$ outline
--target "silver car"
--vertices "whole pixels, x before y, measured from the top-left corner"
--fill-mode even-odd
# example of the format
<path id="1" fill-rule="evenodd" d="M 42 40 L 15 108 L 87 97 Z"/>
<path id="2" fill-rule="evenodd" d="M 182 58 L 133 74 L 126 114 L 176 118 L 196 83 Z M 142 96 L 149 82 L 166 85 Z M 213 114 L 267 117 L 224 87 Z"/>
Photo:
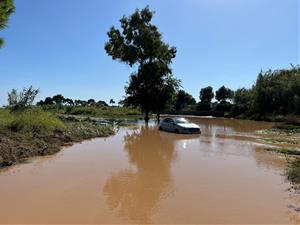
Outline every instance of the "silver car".
<path id="1" fill-rule="evenodd" d="M 172 132 L 186 134 L 192 134 L 197 133 L 197 134 L 201 133 L 201 130 L 199 126 L 195 124 L 190 122 L 187 120 L 183 118 L 165 118 L 160 124 L 159 128 L 160 130 Z"/>

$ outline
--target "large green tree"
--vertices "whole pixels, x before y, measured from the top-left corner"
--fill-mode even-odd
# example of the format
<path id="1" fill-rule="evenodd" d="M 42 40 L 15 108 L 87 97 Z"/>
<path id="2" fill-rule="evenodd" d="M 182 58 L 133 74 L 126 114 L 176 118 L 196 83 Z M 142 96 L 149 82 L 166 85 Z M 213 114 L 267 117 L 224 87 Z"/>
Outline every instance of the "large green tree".
<path id="1" fill-rule="evenodd" d="M 232 89 L 227 88 L 224 86 L 220 87 L 216 92 L 216 98 L 219 102 L 223 103 L 221 102 L 226 102 L 228 100 L 232 100 L 234 96 L 234 91 L 230 90 Z"/>
<path id="2" fill-rule="evenodd" d="M 141 10 L 136 10 L 130 17 L 123 16 L 120 21 L 121 25 L 120 29 L 112 27 L 108 33 L 109 40 L 105 45 L 105 50 L 114 60 L 118 60 L 132 67 L 138 67 L 138 70 L 131 75 L 128 85 L 125 88 L 126 94 L 125 105 L 139 106 L 145 114 L 145 121 L 148 122 L 150 112 L 156 113 L 159 119 L 160 112 L 166 109 L 172 99 L 172 95 L 177 91 L 180 82 L 173 78 L 170 66 L 172 60 L 176 55 L 176 48 L 170 46 L 162 41 L 162 36 L 157 27 L 151 23 L 154 12 L 149 10 L 149 6 Z"/>
<path id="3" fill-rule="evenodd" d="M 179 90 L 181 91 L 178 91 L 177 96 L 176 94 L 175 106 L 174 105 L 175 110 L 177 113 L 181 111 L 185 106 L 190 105 L 194 105 L 196 104 L 196 100 L 188 93 L 183 90 Z"/>
<path id="4" fill-rule="evenodd" d="M 209 87 L 202 88 L 200 92 L 200 101 L 203 103 L 210 104 L 213 98 L 214 98 L 214 94 L 213 89 L 211 86 L 207 86 Z"/>
<path id="5" fill-rule="evenodd" d="M 15 8 L 14 5 L 13 0 L 0 0 L 0 30 L 4 29 L 7 25 L 8 20 L 10 15 L 14 12 Z M 0 40 L 0 48 L 4 43 L 4 41 L 1 37 Z"/>

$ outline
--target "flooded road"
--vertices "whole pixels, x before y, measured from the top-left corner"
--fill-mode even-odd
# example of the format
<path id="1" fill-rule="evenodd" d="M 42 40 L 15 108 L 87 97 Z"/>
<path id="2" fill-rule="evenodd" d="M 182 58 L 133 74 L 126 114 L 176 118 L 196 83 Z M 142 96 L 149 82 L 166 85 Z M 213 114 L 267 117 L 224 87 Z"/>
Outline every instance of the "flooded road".
<path id="1" fill-rule="evenodd" d="M 255 141 L 254 131 L 270 128 L 273 124 L 260 122 L 202 118 L 191 118 L 192 121 L 200 125 L 203 135 L 184 135 L 160 132 L 155 125 L 140 125 L 120 129 L 115 136 L 88 141 L 66 148 L 57 155 L 35 159 L 27 163 L 0 172 L 0 223 L 27 223 L 93 224 L 135 224 L 140 223 L 171 224 L 300 224 L 300 198 L 286 190 L 289 186 L 283 175 L 286 161 L 284 157 L 264 151 L 263 146 Z"/>

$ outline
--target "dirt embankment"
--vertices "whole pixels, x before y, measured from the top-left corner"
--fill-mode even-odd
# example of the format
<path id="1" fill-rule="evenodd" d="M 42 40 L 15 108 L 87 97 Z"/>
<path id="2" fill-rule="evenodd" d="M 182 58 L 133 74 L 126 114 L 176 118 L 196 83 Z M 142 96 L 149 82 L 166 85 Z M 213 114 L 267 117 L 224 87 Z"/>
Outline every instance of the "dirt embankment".
<path id="1" fill-rule="evenodd" d="M 61 130 L 57 130 L 51 134 L 47 134 L 35 133 L 15 132 L 11 130 L 0 130 L 0 168 L 12 165 L 18 163 L 22 162 L 30 157 L 48 155 L 54 154 L 61 150 L 62 147 L 68 145 L 88 139 L 99 137 L 106 137 L 114 134 L 114 129 L 110 126 L 103 126 L 99 125 L 89 122 L 67 122 L 66 125 L 66 129 Z"/>

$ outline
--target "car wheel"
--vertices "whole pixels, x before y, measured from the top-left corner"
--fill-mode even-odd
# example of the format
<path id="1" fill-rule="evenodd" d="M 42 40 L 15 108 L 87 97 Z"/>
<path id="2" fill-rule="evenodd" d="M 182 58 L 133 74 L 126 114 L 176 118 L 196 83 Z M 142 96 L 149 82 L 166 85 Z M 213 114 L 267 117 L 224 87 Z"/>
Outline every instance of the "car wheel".
<path id="1" fill-rule="evenodd" d="M 178 129 L 175 129 L 175 133 L 179 134 L 180 133 Z"/>
<path id="2" fill-rule="evenodd" d="M 162 131 L 163 130 L 161 126 L 159 126 L 159 130 Z"/>

